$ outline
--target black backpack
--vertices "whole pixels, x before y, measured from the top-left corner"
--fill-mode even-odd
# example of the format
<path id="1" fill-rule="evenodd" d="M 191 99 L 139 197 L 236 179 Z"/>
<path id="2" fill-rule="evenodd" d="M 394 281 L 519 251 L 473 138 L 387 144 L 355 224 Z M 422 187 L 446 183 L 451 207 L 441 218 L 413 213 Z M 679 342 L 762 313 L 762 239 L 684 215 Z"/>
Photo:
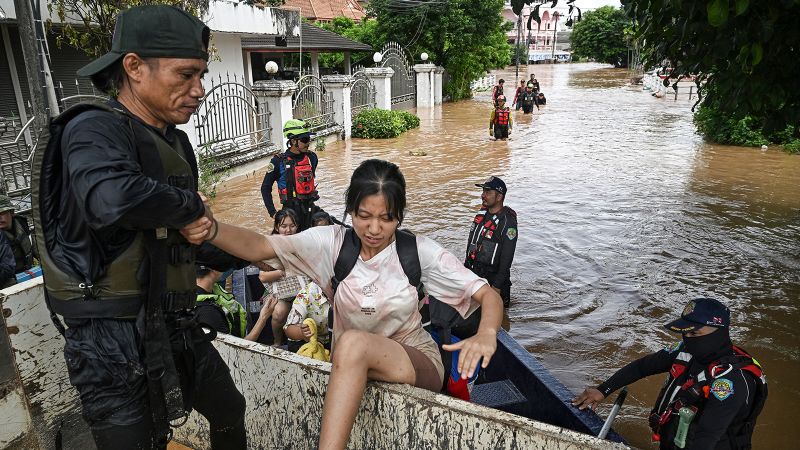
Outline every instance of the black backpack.
<path id="1" fill-rule="evenodd" d="M 451 343 L 451 330 L 455 328 L 477 328 L 472 326 L 476 313 L 479 319 L 479 311 L 475 312 L 469 319 L 465 319 L 451 306 L 438 300 L 434 297 L 429 295 L 427 304 L 422 305 L 420 309 L 422 316 L 423 327 L 428 331 L 432 329 L 436 331 L 441 340 L 442 345 Z M 425 297 L 424 286 L 421 280 L 421 268 L 416 241 L 416 237 L 411 231 L 396 229 L 395 238 L 398 256 L 404 272 L 408 279 L 410 284 L 416 288 L 419 301 Z M 340 283 L 350 274 L 358 259 L 362 243 L 352 228 L 347 228 L 340 251 L 334 266 L 334 275 L 331 280 L 331 285 L 334 295 Z M 445 370 L 446 375 L 450 373 L 452 358 L 451 352 L 443 350 L 439 345 L 439 351 Z M 328 327 L 333 330 L 333 307 L 329 311 Z"/>

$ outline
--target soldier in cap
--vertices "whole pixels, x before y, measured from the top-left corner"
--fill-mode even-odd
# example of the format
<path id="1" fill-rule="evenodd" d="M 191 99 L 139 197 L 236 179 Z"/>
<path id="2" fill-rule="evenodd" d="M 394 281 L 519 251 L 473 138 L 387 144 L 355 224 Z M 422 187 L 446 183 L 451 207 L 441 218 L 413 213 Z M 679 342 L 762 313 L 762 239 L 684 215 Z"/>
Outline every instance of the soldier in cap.
<path id="1" fill-rule="evenodd" d="M 271 218 L 275 216 L 276 210 L 272 196 L 272 185 L 277 183 L 280 201 L 284 208 L 290 208 L 296 212 L 299 219 L 299 232 L 311 227 L 313 214 L 321 210 L 313 203 L 320 198 L 316 190 L 315 176 L 318 160 L 317 154 L 309 149 L 313 134 L 308 128 L 304 121 L 297 119 L 289 119 L 283 127 L 283 133 L 287 140 L 287 149 L 284 153 L 274 156 L 270 161 L 261 188 L 262 198 Z"/>
<path id="2" fill-rule="evenodd" d="M 465 266 L 481 277 L 486 278 L 492 288 L 500 294 L 506 309 L 510 304 L 510 270 L 513 260 L 517 243 L 517 216 L 514 210 L 504 205 L 504 200 L 507 193 L 506 184 L 499 177 L 491 176 L 483 183 L 474 186 L 482 188 L 481 198 L 482 202 L 481 210 L 475 215 L 471 225 L 466 254 Z"/>
<path id="3" fill-rule="evenodd" d="M 164 449 L 171 433 L 170 421 L 181 421 L 193 408 L 208 419 L 211 449 L 243 449 L 247 447 L 244 425 L 245 400 L 235 386 L 225 363 L 210 342 L 215 335 L 202 329 L 193 312 L 196 299 L 195 262 L 205 258 L 204 250 L 187 242 L 177 230 L 206 214 L 206 204 L 197 191 L 198 171 L 194 152 L 186 134 L 175 127 L 190 120 L 205 93 L 200 80 L 207 71 L 209 28 L 192 15 L 176 7 L 148 5 L 127 9 L 118 15 L 110 52 L 77 71 L 114 98 L 106 103 L 76 105 L 51 121 L 47 150 L 35 152 L 32 186 L 36 241 L 42 262 L 47 304 L 52 312 L 63 316 L 66 328 L 54 320 L 65 338 L 65 356 L 71 384 L 77 388 L 85 417 L 99 449 Z"/>
<path id="4" fill-rule="evenodd" d="M 588 407 L 593 408 L 615 390 L 654 374 L 667 373 L 667 377 L 649 417 L 653 440 L 660 442 L 660 450 L 686 449 L 707 450 L 750 449 L 752 435 L 756 419 L 763 407 L 767 397 L 766 379 L 759 363 L 744 350 L 731 343 L 730 336 L 730 310 L 718 300 L 710 298 L 697 298 L 687 304 L 680 317 L 665 326 L 668 330 L 682 335 L 682 341 L 628 364 L 598 386 L 587 388 L 573 400 L 573 404 L 581 409 Z"/>
<path id="5" fill-rule="evenodd" d="M 12 249 L 15 262 L 14 273 L 18 273 L 30 269 L 33 265 L 33 248 L 28 222 L 24 217 L 15 215 L 15 207 L 10 198 L 5 195 L 0 195 L 0 228 L 5 236 Z"/>

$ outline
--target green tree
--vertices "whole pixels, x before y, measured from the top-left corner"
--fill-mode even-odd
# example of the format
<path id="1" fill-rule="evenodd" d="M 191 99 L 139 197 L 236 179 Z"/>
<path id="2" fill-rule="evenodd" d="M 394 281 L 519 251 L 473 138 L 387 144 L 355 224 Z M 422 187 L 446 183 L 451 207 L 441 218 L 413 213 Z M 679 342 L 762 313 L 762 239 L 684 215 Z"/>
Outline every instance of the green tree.
<path id="1" fill-rule="evenodd" d="M 585 13 L 581 21 L 575 24 L 570 38 L 573 55 L 580 57 L 584 57 L 621 67 L 627 66 L 627 48 L 624 33 L 625 27 L 629 25 L 630 21 L 623 10 L 609 6 L 604 6 L 595 10 Z"/>
<path id="2" fill-rule="evenodd" d="M 131 7 L 143 5 L 160 4 L 171 5 L 180 7 L 199 17 L 207 11 L 209 0 L 50 0 L 47 4 L 48 10 L 56 15 L 63 26 L 58 28 L 57 45 L 65 43 L 86 53 L 89 57 L 96 58 L 106 53 L 110 50 L 113 32 L 117 17 L 120 12 Z"/>
<path id="3" fill-rule="evenodd" d="M 800 0 L 786 0 L 766 2 L 752 2 L 748 0 L 706 0 L 697 2 L 685 0 L 622 0 L 626 13 L 638 23 L 637 35 L 645 45 L 644 60 L 645 66 L 659 66 L 666 62 L 677 76 L 696 75 L 700 92 L 704 99 L 700 109 L 709 109 L 698 124 L 704 124 L 700 129 L 707 137 L 721 140 L 710 131 L 714 123 L 745 123 L 750 130 L 760 130 L 773 142 L 796 142 L 800 135 L 800 92 L 796 75 L 800 69 Z M 708 120 L 713 115 L 719 116 L 717 120 Z"/>
<path id="4" fill-rule="evenodd" d="M 378 31 L 378 23 L 374 20 L 363 20 L 358 23 L 349 18 L 343 17 L 338 17 L 327 23 L 318 23 L 316 25 L 326 30 L 331 31 L 349 39 L 369 45 L 376 49 L 380 49 L 384 43 Z M 338 68 L 342 66 L 344 57 L 343 53 L 321 53 L 319 56 L 319 63 L 321 67 L 330 68 Z M 355 62 L 367 58 L 371 58 L 372 52 L 353 52 L 351 61 Z"/>
<path id="5" fill-rule="evenodd" d="M 433 5 L 424 5 L 408 8 L 398 6 L 398 2 L 391 0 L 371 0 L 368 6 L 368 13 L 377 19 L 380 41 L 396 41 L 409 50 L 415 57 L 423 52 L 429 53 L 430 61 L 444 67 L 450 76 L 450 80 L 445 89 L 453 100 L 468 98 L 471 94 L 468 83 L 482 76 L 490 69 L 504 67 L 510 63 L 510 47 L 505 34 L 511 27 L 501 15 L 504 4 L 503 0 L 451 0 Z"/>

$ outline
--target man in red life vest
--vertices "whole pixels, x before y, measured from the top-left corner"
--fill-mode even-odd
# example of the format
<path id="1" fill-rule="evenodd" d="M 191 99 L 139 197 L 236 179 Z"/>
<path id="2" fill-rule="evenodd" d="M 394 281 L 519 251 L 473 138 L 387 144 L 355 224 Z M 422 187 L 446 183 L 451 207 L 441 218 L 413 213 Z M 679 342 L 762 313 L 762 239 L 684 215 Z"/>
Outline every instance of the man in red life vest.
<path id="1" fill-rule="evenodd" d="M 688 303 L 680 318 L 666 325 L 668 330 L 682 334 L 683 340 L 674 345 L 630 363 L 596 388 L 587 388 L 573 400 L 573 404 L 581 409 L 588 407 L 593 408 L 612 392 L 649 375 L 667 373 L 667 378 L 649 418 L 654 441 L 660 441 L 660 450 L 687 449 L 704 450 L 751 449 L 751 439 L 757 416 L 761 412 L 767 396 L 766 379 L 758 362 L 744 350 L 732 344 L 729 335 L 730 312 L 721 302 L 709 298 L 698 298 Z"/>
<path id="2" fill-rule="evenodd" d="M 302 120 L 290 119 L 285 124 L 283 130 L 284 135 L 288 140 L 286 152 L 273 157 L 267 167 L 267 171 L 261 187 L 261 192 L 264 203 L 271 218 L 275 215 L 276 210 L 272 197 L 272 185 L 277 182 L 280 200 L 283 206 L 294 209 L 300 220 L 299 231 L 310 228 L 313 214 L 321 209 L 313 203 L 319 199 L 315 184 L 315 173 L 318 161 L 317 155 L 309 149 L 312 134 Z"/>
<path id="3" fill-rule="evenodd" d="M 497 96 L 496 106 L 491 113 L 489 127 L 489 134 L 495 138 L 505 140 L 510 136 L 513 125 L 513 120 L 510 109 L 505 104 L 506 99 L 504 95 Z"/>

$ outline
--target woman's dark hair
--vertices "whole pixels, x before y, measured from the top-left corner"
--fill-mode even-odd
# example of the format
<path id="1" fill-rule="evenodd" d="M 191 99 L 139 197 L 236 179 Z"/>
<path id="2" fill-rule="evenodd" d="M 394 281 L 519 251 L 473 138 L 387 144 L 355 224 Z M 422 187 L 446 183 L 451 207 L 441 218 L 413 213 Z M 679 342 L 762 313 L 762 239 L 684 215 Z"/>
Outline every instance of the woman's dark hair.
<path id="1" fill-rule="evenodd" d="M 313 226 L 317 226 L 317 222 L 324 221 L 326 222 L 326 225 L 332 225 L 333 223 L 330 216 L 327 212 L 323 211 L 316 211 L 312 216 L 312 224 Z"/>
<path id="2" fill-rule="evenodd" d="M 390 217 L 402 223 L 406 202 L 406 185 L 405 180 L 398 166 L 390 162 L 376 159 L 369 159 L 361 163 L 352 174 L 350 184 L 345 194 L 346 210 L 350 215 L 355 215 L 363 199 L 373 195 L 382 194 L 385 198 Z"/>
<path id="3" fill-rule="evenodd" d="M 293 220 L 294 224 L 299 227 L 299 217 L 293 209 L 289 208 L 283 208 L 275 214 L 274 219 L 274 224 L 272 234 L 274 235 L 279 234 L 278 228 L 287 217 Z"/>

